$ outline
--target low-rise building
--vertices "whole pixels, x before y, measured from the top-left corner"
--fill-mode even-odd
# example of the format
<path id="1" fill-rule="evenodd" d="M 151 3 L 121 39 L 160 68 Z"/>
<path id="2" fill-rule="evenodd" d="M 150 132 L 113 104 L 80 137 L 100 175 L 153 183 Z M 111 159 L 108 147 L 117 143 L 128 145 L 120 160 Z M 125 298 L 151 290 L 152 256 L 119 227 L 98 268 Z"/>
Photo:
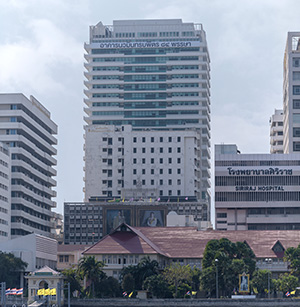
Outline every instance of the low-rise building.
<path id="1" fill-rule="evenodd" d="M 70 245 L 60 244 L 59 246 L 58 244 L 57 261 L 57 269 L 60 271 L 74 267 L 78 265 L 79 261 L 83 256 L 82 254 L 86 249 L 90 247 L 90 245 Z"/>
<path id="2" fill-rule="evenodd" d="M 157 260 L 161 269 L 174 262 L 178 264 L 195 266 L 201 269 L 203 256 L 206 245 L 210 240 L 217 239 L 226 238 L 233 242 L 245 242 L 252 250 L 255 255 L 258 268 L 271 270 L 275 277 L 279 274 L 288 271 L 288 265 L 283 259 L 284 251 L 289 247 L 297 247 L 300 241 L 300 231 L 296 230 L 280 231 L 252 231 L 250 237 L 248 231 L 197 231 L 197 227 L 134 227 L 124 224 L 122 224 L 115 230 L 82 253 L 86 256 L 95 256 L 97 260 L 103 261 L 106 264 L 104 268 L 105 273 L 110 276 L 118 277 L 121 270 L 126 266 L 138 264 L 143 257 L 147 256 L 152 260 Z"/>

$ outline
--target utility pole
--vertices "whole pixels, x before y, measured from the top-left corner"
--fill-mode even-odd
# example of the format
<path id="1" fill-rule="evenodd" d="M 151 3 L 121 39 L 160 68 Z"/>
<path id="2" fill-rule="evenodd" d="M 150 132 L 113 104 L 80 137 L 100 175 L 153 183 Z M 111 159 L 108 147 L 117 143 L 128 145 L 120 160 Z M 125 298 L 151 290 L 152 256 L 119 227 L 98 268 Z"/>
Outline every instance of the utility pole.
<path id="1" fill-rule="evenodd" d="M 218 292 L 218 259 L 215 259 L 216 267 L 216 298 L 218 298 L 219 297 Z"/>

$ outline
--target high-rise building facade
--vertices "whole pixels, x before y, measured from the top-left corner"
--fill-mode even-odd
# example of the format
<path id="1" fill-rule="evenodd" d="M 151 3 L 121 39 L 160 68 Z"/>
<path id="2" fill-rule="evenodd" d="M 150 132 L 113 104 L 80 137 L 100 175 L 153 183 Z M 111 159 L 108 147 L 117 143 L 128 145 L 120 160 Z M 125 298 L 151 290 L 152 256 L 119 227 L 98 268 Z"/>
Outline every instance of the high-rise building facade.
<path id="1" fill-rule="evenodd" d="M 0 94 L 0 141 L 8 145 L 11 156 L 11 234 L 12 238 L 33 233 L 50 236 L 50 231 L 52 224 L 50 220 L 52 215 L 51 210 L 57 204 L 51 199 L 56 196 L 56 192 L 52 188 L 56 186 L 56 182 L 53 178 L 56 174 L 56 170 L 53 168 L 56 164 L 56 159 L 52 156 L 56 155 L 56 149 L 53 147 L 58 143 L 54 136 L 57 132 L 57 125 L 51 120 L 49 111 L 39 102 L 32 95 L 29 100 L 22 94 Z"/>
<path id="2" fill-rule="evenodd" d="M 284 57 L 284 71 L 283 76 L 284 80 L 283 87 L 283 100 L 284 122 L 284 143 L 283 141 L 284 149 L 284 153 L 300 152 L 300 40 L 300 32 L 288 32 L 285 52 Z"/>
<path id="3" fill-rule="evenodd" d="M 281 110 L 275 109 L 275 113 L 271 116 L 270 121 L 270 153 L 275 154 L 279 153 L 280 154 L 284 153 L 283 152 L 283 138 L 284 140 L 283 133 L 283 110 Z"/>
<path id="4" fill-rule="evenodd" d="M 86 93 L 85 159 L 85 200 L 111 198 L 158 198 L 166 201 L 195 200 L 207 205 L 210 201 L 210 63 L 205 33 L 201 24 L 185 23 L 177 20 L 140 20 L 114 21 L 112 26 L 103 25 L 100 21 L 96 26 L 90 26 L 90 41 L 85 45 Z"/>
<path id="5" fill-rule="evenodd" d="M 11 186 L 10 182 L 11 178 L 11 163 L 10 154 L 8 146 L 1 142 L 0 143 L 0 242 L 5 241 L 10 239 L 10 233 L 11 211 L 11 190 L 10 186 Z"/>

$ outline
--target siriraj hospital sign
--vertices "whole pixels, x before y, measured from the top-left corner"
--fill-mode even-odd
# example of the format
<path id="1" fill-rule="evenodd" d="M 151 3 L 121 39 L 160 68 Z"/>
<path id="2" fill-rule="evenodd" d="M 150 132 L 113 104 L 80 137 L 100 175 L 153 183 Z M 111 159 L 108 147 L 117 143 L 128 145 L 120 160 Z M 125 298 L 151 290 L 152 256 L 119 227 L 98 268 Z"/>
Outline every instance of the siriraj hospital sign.
<path id="1" fill-rule="evenodd" d="M 142 41 L 140 42 L 112 42 L 94 43 L 90 44 L 91 48 L 104 49 L 121 49 L 142 48 L 169 48 L 192 47 L 199 47 L 201 42 L 197 41 L 154 41 L 150 42 L 146 41 Z"/>

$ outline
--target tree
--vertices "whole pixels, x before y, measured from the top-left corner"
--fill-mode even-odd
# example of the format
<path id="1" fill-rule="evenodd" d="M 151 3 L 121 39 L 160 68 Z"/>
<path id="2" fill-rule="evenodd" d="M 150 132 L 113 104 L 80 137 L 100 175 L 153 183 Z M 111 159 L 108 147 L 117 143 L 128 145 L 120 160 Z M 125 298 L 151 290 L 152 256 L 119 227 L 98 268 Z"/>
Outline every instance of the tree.
<path id="1" fill-rule="evenodd" d="M 272 292 L 273 291 L 275 287 L 274 280 L 271 279 L 272 275 L 270 271 L 268 270 L 256 270 L 253 275 L 252 281 L 252 285 L 257 291 L 261 296 L 265 296 L 266 293 L 268 293 L 269 282 L 270 280 L 270 292 Z"/>
<path id="2" fill-rule="evenodd" d="M 143 284 L 143 288 L 150 292 L 154 296 L 158 298 L 168 298 L 172 297 L 172 293 L 170 292 L 168 283 L 167 282 L 162 274 L 157 274 L 159 275 L 152 275 L 146 278 Z"/>
<path id="3" fill-rule="evenodd" d="M 78 274 L 78 270 L 73 267 L 72 268 L 66 269 L 62 272 L 65 278 L 65 281 L 69 283 L 70 283 L 70 289 L 71 293 L 72 293 L 77 290 L 77 291 L 81 292 L 80 277 Z"/>
<path id="4" fill-rule="evenodd" d="M 110 276 L 110 277 L 102 279 L 97 285 L 96 290 L 96 296 L 99 297 L 120 297 L 122 292 L 121 293 L 121 288 L 119 283 L 118 280 Z"/>
<path id="5" fill-rule="evenodd" d="M 202 289 L 210 292 L 211 293 L 216 291 L 216 274 L 218 270 L 218 285 L 220 292 L 223 296 L 229 296 L 233 291 L 233 290 L 238 288 L 238 276 L 242 273 L 246 273 L 252 275 L 255 269 L 255 256 L 253 252 L 246 243 L 240 242 L 234 243 L 225 238 L 218 240 L 212 240 L 208 242 L 205 248 L 202 264 L 203 264 L 203 271 L 201 277 L 201 283 Z"/>
<path id="6" fill-rule="evenodd" d="M 88 256 L 80 259 L 79 262 L 78 269 L 88 281 L 90 281 L 91 285 L 89 293 L 89 295 L 95 296 L 95 282 L 102 280 L 106 275 L 103 271 L 104 263 L 101 261 L 95 260 L 97 259 L 93 256 Z"/>
<path id="7" fill-rule="evenodd" d="M 6 286 L 9 287 L 14 287 L 14 288 L 18 286 L 20 282 L 20 272 L 24 272 L 27 266 L 27 263 L 21 260 L 20 258 L 16 257 L 11 253 L 6 253 L 0 252 L 0 281 L 2 282 L 6 282 Z"/>
<path id="8" fill-rule="evenodd" d="M 125 275 L 122 281 L 122 287 L 124 291 L 128 292 L 132 292 L 134 290 L 135 286 L 135 282 L 133 277 L 130 273 Z"/>
<path id="9" fill-rule="evenodd" d="M 165 268 L 163 275 L 167 281 L 173 289 L 173 297 L 177 297 L 179 287 L 185 287 L 187 283 L 189 286 L 192 282 L 192 275 L 193 275 L 191 267 L 188 265 L 183 266 L 177 263 Z"/>
<path id="10" fill-rule="evenodd" d="M 279 277 L 279 288 L 283 293 L 290 292 L 296 289 L 296 288 L 299 284 L 298 278 L 294 276 L 287 273 L 283 274 L 282 273 Z"/>
<path id="11" fill-rule="evenodd" d="M 289 268 L 291 269 L 291 273 L 299 278 L 300 278 L 300 243 L 297 248 L 291 247 L 287 248 L 284 254 L 284 261 L 289 262 Z"/>
<path id="12" fill-rule="evenodd" d="M 123 279 L 127 274 L 131 274 L 134 279 L 134 286 L 136 290 L 141 290 L 142 288 L 143 283 L 146 278 L 153 275 L 157 275 L 159 271 L 158 268 L 158 262 L 155 260 L 151 260 L 149 256 L 147 257 L 143 257 L 139 263 L 138 265 L 131 265 L 122 269 L 121 274 L 121 278 Z"/>

